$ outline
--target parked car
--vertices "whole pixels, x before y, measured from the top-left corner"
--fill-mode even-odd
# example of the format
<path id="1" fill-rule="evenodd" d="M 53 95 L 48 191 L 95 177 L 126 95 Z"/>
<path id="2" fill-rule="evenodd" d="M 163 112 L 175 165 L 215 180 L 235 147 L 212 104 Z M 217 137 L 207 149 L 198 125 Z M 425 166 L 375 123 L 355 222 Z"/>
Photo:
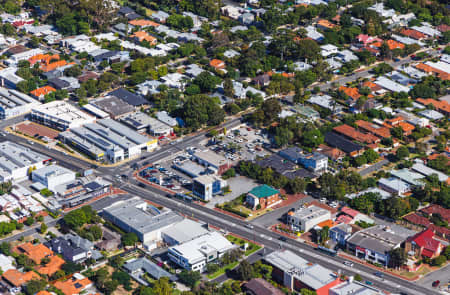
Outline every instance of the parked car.
<path id="1" fill-rule="evenodd" d="M 438 280 L 437 280 L 432 283 L 432 287 L 436 287 L 435 288 L 439 286 L 440 285 L 440 281 Z"/>
<path id="2" fill-rule="evenodd" d="M 343 261 L 344 265 L 351 267 L 353 267 L 354 264 L 350 261 L 344 261 L 344 263 Z"/>
<path id="3" fill-rule="evenodd" d="M 245 226 L 250 229 L 253 229 L 255 227 L 251 224 L 246 224 Z"/>
<path id="4" fill-rule="evenodd" d="M 287 238 L 283 236 L 279 236 L 281 237 L 277 238 L 281 241 L 286 242 L 287 240 Z"/>

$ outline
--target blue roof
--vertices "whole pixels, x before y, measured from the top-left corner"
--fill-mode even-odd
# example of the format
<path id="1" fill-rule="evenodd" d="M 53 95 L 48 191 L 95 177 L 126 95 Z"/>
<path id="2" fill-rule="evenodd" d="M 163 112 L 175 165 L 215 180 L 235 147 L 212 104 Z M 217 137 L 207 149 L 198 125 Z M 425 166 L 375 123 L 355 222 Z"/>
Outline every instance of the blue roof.
<path id="1" fill-rule="evenodd" d="M 265 184 L 260 186 L 259 186 L 252 189 L 249 193 L 257 197 L 258 198 L 264 198 L 277 194 L 279 194 L 279 191 Z"/>

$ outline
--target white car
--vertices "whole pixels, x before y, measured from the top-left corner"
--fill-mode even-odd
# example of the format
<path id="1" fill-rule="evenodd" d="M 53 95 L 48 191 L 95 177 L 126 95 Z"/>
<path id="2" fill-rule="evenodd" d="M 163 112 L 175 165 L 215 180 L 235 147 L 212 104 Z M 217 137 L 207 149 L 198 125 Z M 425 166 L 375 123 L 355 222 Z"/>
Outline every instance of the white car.
<path id="1" fill-rule="evenodd" d="M 354 264 L 352 262 L 348 261 L 344 261 L 344 265 L 351 267 L 353 267 Z"/>

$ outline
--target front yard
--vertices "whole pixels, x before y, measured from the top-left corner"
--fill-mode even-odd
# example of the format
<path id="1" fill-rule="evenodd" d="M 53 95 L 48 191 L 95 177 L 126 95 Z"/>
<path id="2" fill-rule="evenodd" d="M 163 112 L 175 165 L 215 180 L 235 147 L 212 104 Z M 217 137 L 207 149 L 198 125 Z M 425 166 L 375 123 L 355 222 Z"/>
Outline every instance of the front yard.
<path id="1" fill-rule="evenodd" d="M 237 245 L 242 246 L 246 243 L 248 244 L 247 250 L 244 253 L 245 256 L 248 256 L 254 253 L 262 248 L 261 246 L 247 240 L 242 239 L 238 237 L 231 235 L 227 235 L 226 238 L 231 242 Z"/>

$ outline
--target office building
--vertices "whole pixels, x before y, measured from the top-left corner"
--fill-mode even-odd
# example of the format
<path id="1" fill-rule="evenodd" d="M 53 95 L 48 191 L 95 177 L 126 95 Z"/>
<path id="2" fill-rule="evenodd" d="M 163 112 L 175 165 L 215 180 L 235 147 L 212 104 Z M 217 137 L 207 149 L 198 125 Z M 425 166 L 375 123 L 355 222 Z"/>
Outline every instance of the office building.
<path id="1" fill-rule="evenodd" d="M 139 132 L 147 132 L 152 135 L 160 137 L 161 136 L 167 136 L 173 133 L 173 128 L 166 124 L 146 114 L 141 112 L 130 114 L 120 120 L 128 126 Z"/>
<path id="2" fill-rule="evenodd" d="M 279 152 L 280 156 L 293 162 L 299 164 L 312 171 L 318 173 L 326 171 L 328 166 L 328 160 L 326 156 L 317 152 L 309 153 L 305 152 L 301 149 L 297 147 L 291 147 L 283 150 Z"/>
<path id="3" fill-rule="evenodd" d="M 134 232 L 145 246 L 150 249 L 156 247 L 156 243 L 162 239 L 161 234 L 162 231 L 183 220 L 183 217 L 168 209 L 160 210 L 144 201 L 144 200 L 138 197 L 134 197 L 129 199 L 116 202 L 108 207 L 104 208 L 102 214 L 105 219 L 108 220 L 125 231 L 130 232 Z"/>
<path id="4" fill-rule="evenodd" d="M 29 170 L 31 167 L 39 169 L 43 167 L 45 163 L 51 160 L 51 158 L 44 156 L 16 143 L 6 141 L 0 143 L 0 182 L 4 182 L 18 180 L 27 177 Z"/>
<path id="5" fill-rule="evenodd" d="M 33 182 L 39 182 L 50 190 L 54 190 L 56 186 L 65 183 L 70 182 L 75 180 L 76 176 L 75 172 L 65 168 L 58 165 L 49 165 L 36 170 L 32 171 L 32 178 Z"/>
<path id="6" fill-rule="evenodd" d="M 31 109 L 40 105 L 40 102 L 25 94 L 15 90 L 0 87 L 0 119 L 7 119 L 16 116 L 24 114 L 30 112 Z"/>
<path id="7" fill-rule="evenodd" d="M 204 272 L 207 264 L 215 261 L 221 257 L 227 252 L 237 247 L 234 245 L 218 232 L 211 232 L 190 241 L 177 246 L 169 247 L 168 254 L 169 259 L 184 269 L 195 271 Z"/>
<path id="8" fill-rule="evenodd" d="M 192 191 L 194 195 L 206 201 L 211 200 L 213 196 L 221 193 L 223 188 L 228 184 L 223 180 L 215 176 L 207 175 L 202 175 L 193 179 Z"/>
<path id="9" fill-rule="evenodd" d="M 246 200 L 247 205 L 253 210 L 258 210 L 267 208 L 271 207 L 275 205 L 281 201 L 280 196 L 280 192 L 274 188 L 273 188 L 265 184 L 256 187 L 247 193 Z"/>
<path id="10" fill-rule="evenodd" d="M 114 96 L 108 96 L 102 97 L 90 101 L 90 104 L 108 114 L 112 119 L 118 119 L 134 112 L 135 111 L 135 107 L 118 98 Z"/>
<path id="11" fill-rule="evenodd" d="M 347 250 L 355 254 L 358 258 L 366 260 L 372 263 L 378 263 L 384 266 L 389 265 L 389 252 L 394 249 L 399 247 L 408 237 L 416 233 L 415 232 L 399 226 L 393 226 L 389 227 L 384 225 L 376 225 L 374 226 L 360 230 L 347 239 Z"/>
<path id="12" fill-rule="evenodd" d="M 49 127 L 60 130 L 63 130 L 80 127 L 86 124 L 95 122 L 96 118 L 85 113 L 80 110 L 76 107 L 66 102 L 62 101 L 54 101 L 38 106 L 32 108 L 31 113 L 31 119 L 36 122 Z"/>
<path id="13" fill-rule="evenodd" d="M 283 285 L 292 291 L 300 292 L 301 289 L 306 289 L 314 291 L 318 294 L 328 294 L 329 289 L 339 284 L 340 280 L 337 274 L 328 269 L 323 267 L 320 265 L 311 263 L 299 256 L 288 250 L 275 251 L 267 255 L 263 258 L 265 262 L 273 266 L 272 276 L 275 281 Z"/>
<path id="14" fill-rule="evenodd" d="M 79 128 L 73 128 L 69 131 L 63 132 L 59 135 L 62 141 L 76 148 L 89 155 L 97 160 L 101 160 L 105 158 L 114 163 L 125 159 L 139 156 L 144 151 L 153 151 L 157 146 L 157 139 L 151 139 L 138 133 L 122 124 L 110 119 L 101 119 L 95 123 L 87 124 Z"/>
<path id="15" fill-rule="evenodd" d="M 287 222 L 290 227 L 294 230 L 300 231 L 307 232 L 312 228 L 318 224 L 324 221 L 331 219 L 331 215 L 330 211 L 324 209 L 314 205 L 294 211 L 290 211 L 287 216 Z"/>
<path id="16" fill-rule="evenodd" d="M 195 152 L 193 156 L 196 161 L 200 164 L 215 172 L 216 174 L 220 175 L 222 174 L 231 167 L 231 165 L 226 158 L 210 150 L 206 150 L 202 151 L 199 151 Z"/>

